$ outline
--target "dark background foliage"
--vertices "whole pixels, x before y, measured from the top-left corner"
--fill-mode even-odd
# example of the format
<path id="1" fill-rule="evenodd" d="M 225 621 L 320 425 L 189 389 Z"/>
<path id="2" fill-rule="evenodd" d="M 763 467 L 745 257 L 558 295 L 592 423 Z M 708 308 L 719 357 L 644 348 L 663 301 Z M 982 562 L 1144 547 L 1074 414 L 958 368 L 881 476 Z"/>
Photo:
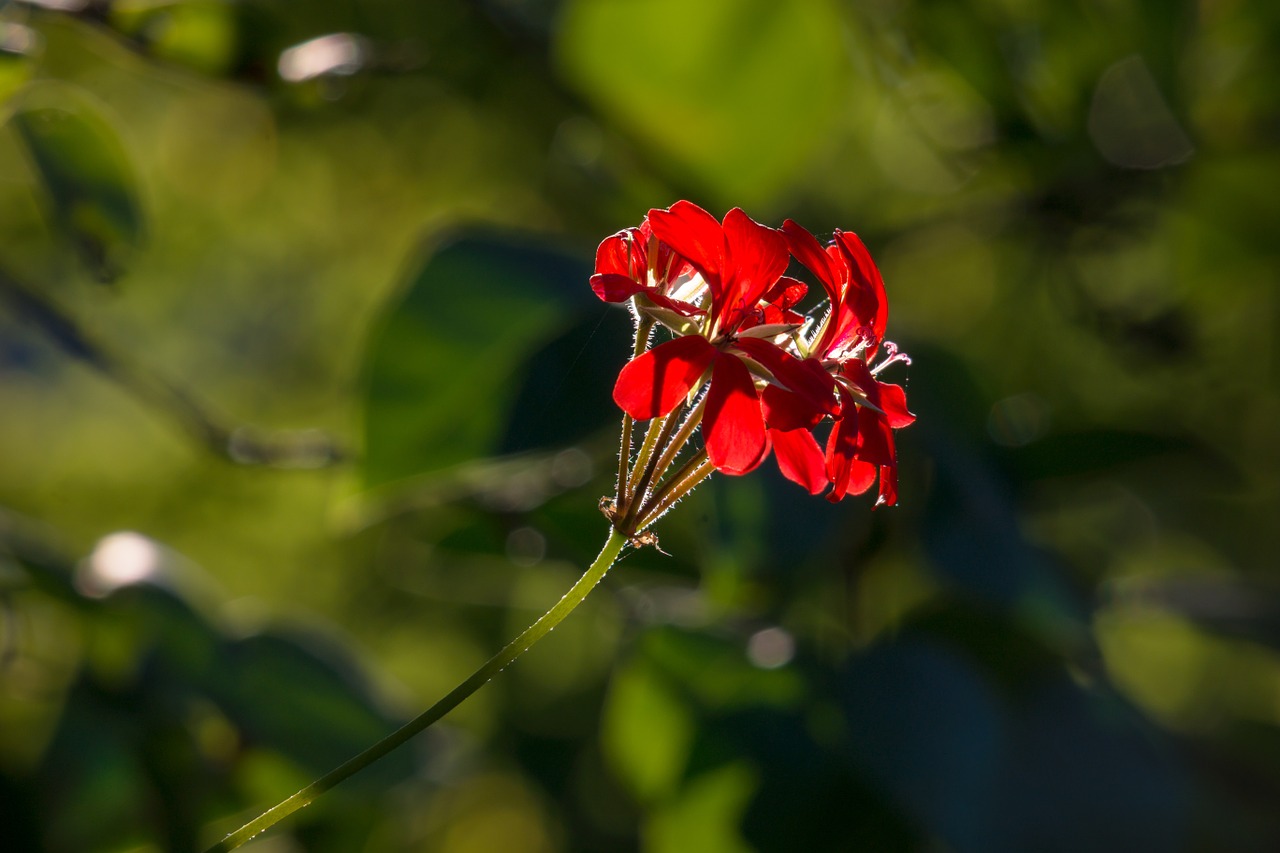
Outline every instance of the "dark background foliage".
<path id="1" fill-rule="evenodd" d="M 675 199 L 861 234 L 886 274 L 891 334 L 914 358 L 904 377 L 919 423 L 900 434 L 902 505 L 872 513 L 869 499 L 813 500 L 769 470 L 710 481 L 659 526 L 664 550 L 632 553 L 569 622 L 430 733 L 250 846 L 258 851 L 1192 851 L 1280 849 L 1280 636 L 1276 245 L 1280 169 L 1279 6 L 1245 0 L 1178 2 L 619 0 L 42 2 L 0 3 L 0 845 L 18 851 L 195 851 L 436 700 L 558 597 L 599 547 L 618 416 L 608 392 L 628 349 L 628 317 L 592 298 L 585 281 L 596 241 Z"/>

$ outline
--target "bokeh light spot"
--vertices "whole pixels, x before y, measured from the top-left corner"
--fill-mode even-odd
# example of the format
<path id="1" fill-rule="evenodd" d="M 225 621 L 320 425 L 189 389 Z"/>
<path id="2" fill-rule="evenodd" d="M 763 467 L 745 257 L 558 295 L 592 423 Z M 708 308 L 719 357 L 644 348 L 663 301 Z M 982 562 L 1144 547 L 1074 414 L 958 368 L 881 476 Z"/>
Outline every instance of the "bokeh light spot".
<path id="1" fill-rule="evenodd" d="M 77 586 L 87 595 L 101 597 L 121 587 L 151 579 L 159 572 L 161 558 L 160 548 L 150 539 L 133 531 L 121 531 L 102 538 L 96 545 L 76 579 Z"/>
<path id="2" fill-rule="evenodd" d="M 991 408 L 987 423 L 988 435 L 998 444 L 1008 447 L 1023 447 L 1043 436 L 1047 430 L 1050 422 L 1048 404 L 1039 395 L 1028 392 L 1007 397 L 995 403 Z"/>
<path id="3" fill-rule="evenodd" d="M 278 72 L 281 78 L 287 82 L 296 83 L 327 75 L 347 76 L 356 73 L 364 64 L 366 51 L 361 38 L 349 33 L 335 33 L 316 38 L 283 50 L 278 61 Z"/>
<path id="4" fill-rule="evenodd" d="M 755 632 L 748 640 L 747 655 L 752 664 L 763 669 L 774 669 L 784 666 L 794 658 L 796 647 L 794 638 L 790 633 L 779 627 L 772 627 Z"/>
<path id="5" fill-rule="evenodd" d="M 1089 134 L 1102 156 L 1114 165 L 1138 169 L 1153 169 L 1184 162 L 1194 153 L 1194 146 L 1174 116 L 1143 59 L 1137 55 L 1120 60 L 1103 73 L 1095 90 L 1088 121 Z"/>
<path id="6" fill-rule="evenodd" d="M 546 538 L 540 531 L 531 527 L 521 527 L 510 531 L 506 541 L 506 553 L 509 559 L 518 566 L 531 567 L 542 561 L 546 554 Z"/>

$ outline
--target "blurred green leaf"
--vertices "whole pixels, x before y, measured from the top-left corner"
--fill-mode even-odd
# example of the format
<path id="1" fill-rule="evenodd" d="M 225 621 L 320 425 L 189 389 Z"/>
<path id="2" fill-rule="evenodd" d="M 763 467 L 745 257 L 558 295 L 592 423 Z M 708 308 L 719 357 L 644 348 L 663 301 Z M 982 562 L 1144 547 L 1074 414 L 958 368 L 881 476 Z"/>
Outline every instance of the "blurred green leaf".
<path id="1" fill-rule="evenodd" d="M 146 836 L 148 800 L 156 795 L 154 778 L 148 778 L 144 749 L 166 735 L 157 727 L 146 732 L 143 709 L 133 716 L 127 713 L 129 703 L 100 689 L 92 681 L 82 678 L 74 686 L 41 770 L 44 807 L 54 809 L 64 818 L 46 828 L 42 849 L 54 852 L 127 850 Z M 167 824 L 177 816 L 170 815 Z"/>
<path id="2" fill-rule="evenodd" d="M 25 146 L 47 193 L 54 224 L 76 250 L 88 270 L 100 281 L 112 282 L 123 273 L 133 253 L 142 247 L 145 227 L 135 168 L 104 108 L 87 93 L 66 84 L 42 81 L 25 89 L 9 120 Z"/>
<path id="3" fill-rule="evenodd" d="M 749 799 L 757 784 L 758 774 L 745 762 L 737 762 L 703 774 L 689 783 L 680 799 L 657 812 L 649 824 L 646 850 L 652 853 L 677 853 L 694 850 L 704 853 L 746 853 L 752 849 L 742 838 L 738 828 Z"/>
<path id="4" fill-rule="evenodd" d="M 1126 605 L 1183 616 L 1223 638 L 1234 637 L 1280 650 L 1280 590 L 1272 583 L 1224 575 L 1162 575 L 1161 571 L 1168 572 L 1168 562 L 1152 557 L 1131 577 L 1111 580 L 1106 591 L 1108 603 Z"/>
<path id="5" fill-rule="evenodd" d="M 605 707 L 601 734 L 604 753 L 614 771 L 642 802 L 660 801 L 675 792 L 685 768 L 695 727 L 695 720 L 686 705 L 653 667 L 641 660 L 615 673 Z"/>
<path id="6" fill-rule="evenodd" d="M 1249 641 L 1220 637 L 1176 613 L 1162 610 L 1154 596 L 1146 607 L 1115 605 L 1098 612 L 1097 639 L 1112 678 L 1124 693 L 1154 717 L 1182 729 L 1195 730 L 1223 718 L 1253 719 L 1275 725 L 1280 721 L 1274 698 L 1280 687 L 1280 659 L 1268 648 Z"/>
<path id="7" fill-rule="evenodd" d="M 586 298 L 586 279 L 581 279 L 583 301 L 572 325 L 530 356 L 523 368 L 522 382 L 513 397 L 501 451 L 511 453 L 540 448 L 559 447 L 586 439 L 607 425 L 615 428 L 621 415 L 610 397 L 620 366 L 629 355 L 632 342 L 632 329 L 629 314 L 615 306 L 607 307 Z"/>
<path id="8" fill-rule="evenodd" d="M 266 632 L 240 639 L 227 638 L 178 595 L 148 584 L 135 584 L 121 588 L 103 601 L 90 650 L 97 676 L 113 683 L 147 678 L 149 691 L 200 696 L 219 707 L 249 743 L 277 751 L 313 775 L 326 771 L 388 733 L 395 722 L 374 703 L 371 686 L 343 650 L 303 632 Z M 384 761 L 372 775 L 385 779 L 407 772 L 408 753 Z M 123 668 L 132 662 L 137 672 Z"/>
<path id="9" fill-rule="evenodd" d="M 188 2 L 156 2 L 152 0 L 125 0 L 109 5 L 110 22 L 124 33 L 142 42 L 150 53 L 157 58 L 181 64 L 208 74 L 220 74 L 229 70 L 235 62 L 238 36 L 235 4 L 221 0 L 192 0 Z"/>
<path id="10" fill-rule="evenodd" d="M 792 668 L 765 669 L 750 664 L 744 646 L 697 633 L 663 629 L 649 633 L 642 647 L 647 657 L 669 677 L 678 681 L 685 690 L 713 709 L 721 711 L 756 705 L 783 707 L 794 707 L 803 696 L 804 686 L 801 676 Z"/>
<path id="11" fill-rule="evenodd" d="M 282 752 L 312 775 L 323 773 L 390 733 L 393 721 L 373 703 L 370 686 L 361 678 L 350 661 L 335 656 L 336 649 L 322 649 L 313 638 L 275 634 L 260 634 L 230 645 L 220 663 L 226 677 L 219 685 L 226 693 L 215 697 L 224 702 L 228 715 L 252 741 Z M 402 750 L 371 769 L 365 783 L 378 788 L 408 772 L 413 756 Z"/>
<path id="12" fill-rule="evenodd" d="M 366 355 L 366 384 L 364 481 L 368 487 L 473 461 L 498 453 L 507 430 L 538 429 L 537 424 L 508 423 L 521 380 L 539 383 L 528 417 L 553 417 L 548 408 L 558 392 L 565 406 L 574 406 L 572 388 L 556 392 L 565 376 L 527 373 L 537 362 L 534 354 L 578 323 L 585 308 L 600 310 L 586 283 L 591 270 L 583 260 L 545 248 L 537 248 L 495 235 L 475 234 L 460 237 L 433 254 L 413 279 L 407 294 L 376 331 Z M 532 442 L 508 438 L 508 443 L 525 450 Z M 625 350 L 616 354 L 618 367 L 626 358 Z"/>
<path id="13" fill-rule="evenodd" d="M 601 112 L 674 161 L 678 170 L 725 202 L 747 207 L 764 204 L 810 168 L 810 159 L 841 121 L 842 91 L 847 76 L 842 18 L 836 6 L 824 0 L 785 5 L 765 0 L 709 0 L 693 4 L 675 0 L 646 0 L 624 3 L 571 0 L 565 4 L 555 45 L 557 63 L 571 87 L 583 93 Z"/>
<path id="14" fill-rule="evenodd" d="M 172 590 L 149 582 L 125 585 L 102 597 L 88 596 L 70 584 L 60 594 L 80 597 L 84 659 L 38 770 L 45 806 L 71 815 L 49 837 L 50 851 L 128 850 L 147 837 L 163 849 L 192 850 L 202 824 L 232 807 L 215 796 L 228 774 L 251 788 L 257 782 L 266 788 L 249 792 L 257 799 L 280 797 L 348 758 L 391 731 L 397 721 L 378 706 L 356 663 L 338 647 L 299 632 L 262 633 L 242 639 L 230 638 Z M 376 765 L 352 785 L 354 792 L 368 786 L 379 792 L 410 774 L 415 758 L 403 750 Z M 28 558 L 34 547 L 20 542 L 24 563 L 47 563 L 70 575 L 65 559 L 51 552 L 37 562 Z"/>
<path id="15" fill-rule="evenodd" d="M 22 88 L 32 76 L 33 70 L 33 64 L 30 58 L 26 55 L 7 52 L 0 52 L 0 105 L 5 102 Z"/>

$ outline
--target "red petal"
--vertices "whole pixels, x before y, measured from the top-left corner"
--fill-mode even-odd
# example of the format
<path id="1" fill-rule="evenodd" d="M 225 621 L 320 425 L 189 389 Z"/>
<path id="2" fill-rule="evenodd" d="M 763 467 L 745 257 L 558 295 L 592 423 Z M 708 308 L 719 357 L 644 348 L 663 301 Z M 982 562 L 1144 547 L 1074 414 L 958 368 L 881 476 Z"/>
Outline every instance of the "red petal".
<path id="1" fill-rule="evenodd" d="M 671 340 L 641 354 L 622 368 L 613 390 L 613 398 L 620 407 L 634 418 L 644 420 L 664 415 L 672 411 L 696 384 L 718 353 L 704 338 L 694 335 Z"/>
<path id="2" fill-rule="evenodd" d="M 905 390 L 901 386 L 879 382 L 880 400 L 880 406 L 885 413 L 890 427 L 896 429 L 908 426 L 916 420 L 916 416 L 907 409 Z"/>
<path id="3" fill-rule="evenodd" d="M 882 277 L 865 246 L 855 233 L 838 231 L 834 232 L 836 241 L 850 265 L 852 285 L 846 297 L 860 324 L 870 326 L 874 331 L 877 341 L 882 340 L 887 325 L 888 303 Z"/>
<path id="4" fill-rule="evenodd" d="M 772 305 L 764 305 L 760 318 L 760 324 L 792 324 L 798 326 L 804 325 L 805 316 L 790 310 L 781 310 Z M 747 329 L 758 324 L 744 323 L 740 328 Z"/>
<path id="5" fill-rule="evenodd" d="M 719 281 L 724 255 L 724 237 L 721 225 L 711 214 L 691 202 L 679 201 L 666 210 L 654 209 L 649 212 L 648 219 L 654 234 L 702 273 L 709 286 Z"/>
<path id="6" fill-rule="evenodd" d="M 763 390 L 761 396 L 766 423 L 772 428 L 788 431 L 812 428 L 822 419 L 822 413 L 802 398 L 778 386 L 768 385 Z"/>
<path id="7" fill-rule="evenodd" d="M 842 476 L 839 488 L 833 482 L 833 490 L 827 495 L 827 499 L 832 502 L 837 502 L 847 495 L 857 495 L 866 492 L 876 480 L 877 470 L 876 466 L 857 460 L 851 460 Z"/>
<path id="8" fill-rule="evenodd" d="M 889 426 L 896 429 L 907 426 L 915 421 L 916 416 L 907 409 L 905 390 L 900 386 L 879 382 L 864 362 L 854 359 L 841 363 L 841 374 L 860 390 L 872 405 L 882 410 Z"/>
<path id="9" fill-rule="evenodd" d="M 693 275 L 695 270 L 688 261 L 675 252 L 669 245 L 659 239 L 654 241 L 657 247 L 656 262 L 654 266 L 655 273 L 663 284 L 669 283 L 685 275 Z M 650 220 L 646 217 L 642 222 L 638 230 L 641 243 L 646 247 L 646 259 L 651 237 L 655 237 Z"/>
<path id="10" fill-rule="evenodd" d="M 867 412 L 859 412 L 851 399 L 842 394 L 845 403 L 842 416 L 836 423 L 828 439 L 826 450 L 826 462 L 827 474 L 832 484 L 832 490 L 827 497 L 832 502 L 838 501 L 848 494 L 859 494 L 870 488 L 876 477 L 877 466 L 855 458 L 859 442 L 859 422 Z"/>
<path id="11" fill-rule="evenodd" d="M 745 474 L 759 465 L 767 449 L 765 426 L 761 405 L 751 374 L 741 360 L 731 355 L 721 355 L 716 358 L 702 424 L 709 458 L 717 469 L 728 474 Z"/>
<path id="12" fill-rule="evenodd" d="M 857 407 L 849 406 L 840 419 L 836 421 L 828 437 L 825 450 L 827 476 L 833 487 L 832 492 L 827 496 L 831 500 L 840 500 L 848 490 L 849 467 L 852 463 L 857 444 Z M 841 394 L 842 400 L 847 395 Z"/>
<path id="13" fill-rule="evenodd" d="M 595 272 L 599 274 L 614 274 L 630 277 L 642 276 L 645 263 L 643 244 L 638 242 L 640 230 L 635 228 L 622 231 L 603 240 L 597 249 Z"/>
<path id="14" fill-rule="evenodd" d="M 723 228 L 725 247 L 725 259 L 722 271 L 722 291 L 718 294 L 713 290 L 712 316 L 726 329 L 734 329 L 747 314 L 755 309 L 757 303 L 786 270 L 790 258 L 785 237 L 782 233 L 754 221 L 739 208 L 733 208 L 725 217 Z"/>
<path id="15" fill-rule="evenodd" d="M 895 464 L 896 459 L 892 429 L 885 418 L 879 414 L 871 411 L 864 410 L 859 413 L 858 432 L 858 445 L 855 455 L 857 459 L 881 466 Z"/>
<path id="16" fill-rule="evenodd" d="M 784 310 L 792 308 L 806 295 L 808 289 L 806 284 L 794 278 L 783 276 L 763 295 L 762 300 L 779 309 Z"/>
<path id="17" fill-rule="evenodd" d="M 847 379 L 875 404 L 879 407 L 878 396 L 878 388 L 879 384 L 865 362 L 855 359 L 849 359 L 841 362 L 839 370 L 843 376 Z"/>
<path id="18" fill-rule="evenodd" d="M 703 309 L 693 304 L 673 299 L 662 294 L 652 288 L 644 288 L 644 295 L 657 305 L 661 307 L 666 308 L 686 317 L 698 316 L 705 313 Z"/>
<path id="19" fill-rule="evenodd" d="M 646 288 L 630 278 L 616 273 L 594 274 L 590 279 L 590 285 L 593 291 L 601 300 L 611 303 L 618 303 L 623 302 L 638 293 L 646 292 Z"/>
<path id="20" fill-rule="evenodd" d="M 856 295 L 856 287 L 851 289 L 850 283 L 851 275 L 850 261 L 838 246 L 830 245 L 824 250 L 837 277 L 833 290 L 840 295 L 831 299 L 832 316 L 827 323 L 821 339 L 814 347 L 814 354 L 824 356 L 849 342 L 863 325 L 850 302 Z"/>
<path id="21" fill-rule="evenodd" d="M 834 415 L 839 407 L 834 392 L 835 382 L 816 359 L 800 360 L 767 341 L 755 338 L 741 338 L 734 345 L 770 371 L 784 387 L 767 386 L 764 395 L 766 419 L 770 426 L 785 430 L 812 426 L 825 415 Z"/>
<path id="22" fill-rule="evenodd" d="M 876 507 L 881 505 L 892 506 L 896 504 L 898 496 L 897 479 L 897 467 L 893 466 L 881 466 L 880 471 L 880 486 Z"/>
<path id="23" fill-rule="evenodd" d="M 790 219 L 784 221 L 782 229 L 787 239 L 791 253 L 820 280 L 827 292 L 829 300 L 833 306 L 839 302 L 840 296 L 837 274 L 831 263 L 830 259 L 817 240 L 811 233 Z"/>
<path id="24" fill-rule="evenodd" d="M 805 488 L 812 494 L 818 494 L 828 485 L 828 481 L 823 451 L 809 430 L 799 429 L 787 432 L 776 430 L 770 430 L 774 454 L 781 472 L 786 478 Z"/>

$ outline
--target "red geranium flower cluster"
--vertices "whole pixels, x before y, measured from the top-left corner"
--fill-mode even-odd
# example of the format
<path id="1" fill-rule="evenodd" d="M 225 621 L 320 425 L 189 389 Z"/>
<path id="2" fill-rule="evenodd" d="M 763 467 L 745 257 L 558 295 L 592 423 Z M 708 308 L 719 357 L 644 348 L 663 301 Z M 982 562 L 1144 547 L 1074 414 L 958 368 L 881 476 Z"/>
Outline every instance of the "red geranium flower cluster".
<path id="1" fill-rule="evenodd" d="M 634 358 L 621 370 L 612 395 L 619 406 L 636 421 L 666 417 L 684 404 L 699 415 L 709 466 L 735 476 L 755 469 L 772 453 L 785 476 L 816 494 L 828 488 L 831 501 L 869 490 L 879 477 L 879 503 L 894 504 L 898 494 L 893 431 L 912 423 L 903 388 L 877 379 L 884 367 L 907 358 L 883 338 L 889 311 L 882 279 L 863 243 L 852 233 L 838 231 L 825 247 L 808 231 L 788 219 L 780 230 L 757 223 L 736 207 L 720 221 L 698 206 L 683 200 L 664 210 L 651 210 L 641 225 L 608 237 L 599 248 L 591 285 L 601 300 L 631 303 L 643 335 Z M 829 305 L 805 316 L 794 309 L 808 292 L 805 283 L 784 275 L 793 256 L 821 282 Z M 650 348 L 648 334 L 655 323 L 668 329 L 672 338 Z M 824 450 L 813 430 L 826 420 L 832 422 Z"/>

